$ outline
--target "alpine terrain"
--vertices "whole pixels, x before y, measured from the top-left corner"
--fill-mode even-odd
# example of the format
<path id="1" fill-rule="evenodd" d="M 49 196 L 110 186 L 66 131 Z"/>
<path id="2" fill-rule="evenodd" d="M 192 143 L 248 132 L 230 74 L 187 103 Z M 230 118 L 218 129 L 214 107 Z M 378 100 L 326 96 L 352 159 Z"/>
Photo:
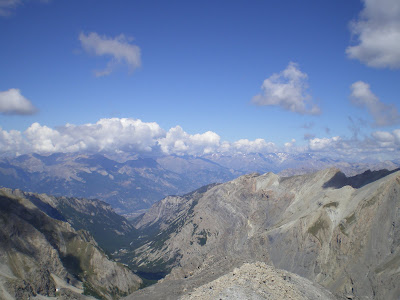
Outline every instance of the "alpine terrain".
<path id="1" fill-rule="evenodd" d="M 245 175 L 227 183 L 205 187 L 183 197 L 168 197 L 157 203 L 146 213 L 137 219 L 134 225 L 141 235 L 142 243 L 123 253 L 130 253 L 130 264 L 142 269 L 171 272 L 155 285 L 133 293 L 128 299 L 232 299 L 282 299 L 290 292 L 294 299 L 328 299 L 333 296 L 342 299 L 398 299 L 400 295 L 400 171 L 368 171 L 349 178 L 336 168 L 330 168 L 311 174 L 288 177 L 282 177 L 272 173 Z M 315 287 L 306 289 L 314 295 L 301 293 L 306 285 Z M 281 294 L 274 294 L 273 288 L 282 289 Z M 235 294 L 245 296 L 236 298 L 229 298 Z M 270 295 L 281 295 L 274 298 Z"/>
<path id="2" fill-rule="evenodd" d="M 99 201 L 80 199 L 59 198 L 22 192 L 18 190 L 0 189 L 0 299 L 29 299 L 34 296 L 40 297 L 58 297 L 58 299 L 87 299 L 83 294 L 94 296 L 99 299 L 115 299 L 125 296 L 138 289 L 142 283 L 141 279 L 125 266 L 110 260 L 90 233 L 82 228 L 88 228 L 95 232 L 101 229 L 102 233 L 96 236 L 103 246 L 110 235 L 123 237 L 129 230 L 130 226 L 124 219 L 113 212 L 108 204 Z"/>
<path id="3" fill-rule="evenodd" d="M 101 199 L 112 205 L 116 211 L 129 218 L 133 218 L 143 212 L 156 202 L 169 195 L 182 195 L 208 184 L 225 182 L 242 175 L 254 172 L 264 173 L 269 171 L 280 172 L 284 176 L 303 174 L 334 166 L 339 168 L 348 175 L 355 175 L 368 169 L 377 170 L 385 168 L 391 170 L 400 166 L 399 162 L 384 162 L 352 163 L 320 157 L 315 154 L 306 153 L 302 154 L 275 153 L 263 154 L 259 153 L 239 154 L 210 154 L 199 156 L 189 156 L 165 155 L 150 157 L 144 157 L 137 155 L 125 155 L 70 153 L 55 153 L 50 155 L 26 154 L 15 157 L 5 157 L 0 159 L 0 186 L 16 189 L 20 189 L 28 192 L 43 193 L 59 196 L 77 197 Z"/>

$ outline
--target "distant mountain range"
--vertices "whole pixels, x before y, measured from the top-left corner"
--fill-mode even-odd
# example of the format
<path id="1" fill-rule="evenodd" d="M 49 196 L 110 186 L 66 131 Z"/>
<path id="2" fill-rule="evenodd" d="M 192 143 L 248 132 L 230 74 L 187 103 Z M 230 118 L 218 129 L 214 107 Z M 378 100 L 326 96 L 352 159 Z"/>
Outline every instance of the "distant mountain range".
<path id="1" fill-rule="evenodd" d="M 118 213 L 134 217 L 142 210 L 148 209 L 151 205 L 168 195 L 182 195 L 207 184 L 225 182 L 247 173 L 256 172 L 263 173 L 271 171 L 286 176 L 308 173 L 328 167 L 335 166 L 341 169 L 344 173 L 351 175 L 370 169 L 374 170 L 385 168 L 390 170 L 397 168 L 400 164 L 396 162 L 370 163 L 349 163 L 341 161 L 318 157 L 312 154 L 293 155 L 285 153 L 271 153 L 267 155 L 258 153 L 229 156 L 220 154 L 212 154 L 199 157 L 191 156 L 176 156 L 146 157 L 134 156 L 126 158 L 115 155 L 74 153 L 70 154 L 57 153 L 48 156 L 33 154 L 22 155 L 14 158 L 0 158 L 0 186 L 11 188 L 18 188 L 27 191 L 62 196 L 93 198 L 104 200 L 113 206 Z"/>

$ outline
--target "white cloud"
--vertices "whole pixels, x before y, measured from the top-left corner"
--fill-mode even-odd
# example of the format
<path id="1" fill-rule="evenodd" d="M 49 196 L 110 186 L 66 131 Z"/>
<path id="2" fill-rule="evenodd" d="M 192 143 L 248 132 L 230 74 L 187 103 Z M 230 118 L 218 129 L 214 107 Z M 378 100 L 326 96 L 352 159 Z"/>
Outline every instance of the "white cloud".
<path id="1" fill-rule="evenodd" d="M 157 145 L 157 139 L 165 136 L 165 132 L 156 122 L 146 123 L 140 120 L 111 118 L 112 119 L 102 119 L 94 124 L 73 125 L 69 124 L 53 129 L 35 122 L 22 134 L 17 135 L 13 133 L 19 139 L 15 140 L 10 136 L 11 132 L 1 131 L 3 137 L 0 141 L 4 144 L 5 149 L 9 149 L 9 151 L 14 147 L 20 152 L 27 153 L 32 152 L 41 153 L 68 152 L 87 151 L 98 152 L 102 151 L 115 152 L 123 151 L 128 152 L 151 152 Z"/>
<path id="2" fill-rule="evenodd" d="M 400 148 L 400 129 L 396 129 L 391 132 L 381 131 L 373 132 L 370 137 L 365 137 L 362 139 L 355 138 L 347 139 L 337 136 L 332 138 L 316 138 L 309 140 L 308 150 L 317 153 L 322 154 L 326 157 L 336 158 L 341 158 L 350 161 L 375 160 L 373 159 L 384 160 L 389 160 L 398 159 Z"/>
<path id="3" fill-rule="evenodd" d="M 287 142 L 284 144 L 285 150 L 286 148 L 288 152 L 290 149 L 291 148 L 295 146 L 296 145 L 296 141 L 297 140 L 293 139 L 289 142 Z"/>
<path id="4" fill-rule="evenodd" d="M 277 150 L 276 144 L 260 139 L 252 141 L 244 139 L 231 143 L 226 141 L 222 142 L 220 136 L 214 132 L 208 131 L 204 133 L 192 135 L 186 132 L 179 126 L 174 127 L 167 131 L 163 130 L 157 123 L 125 118 L 113 118 L 109 119 L 101 119 L 97 122 L 80 125 L 67 124 L 56 128 L 50 128 L 35 122 L 22 133 L 18 131 L 5 131 L 0 128 L 0 154 L 19 153 L 19 154 L 35 152 L 35 153 L 48 154 L 58 152 L 70 152 L 87 151 L 91 152 L 138 153 L 168 154 L 183 155 L 193 155 L 198 156 L 216 152 L 225 153 L 249 153 L 256 152 L 267 153 Z"/>
<path id="5" fill-rule="evenodd" d="M 381 131 L 377 131 L 377 132 L 372 133 L 372 135 L 377 141 L 382 142 L 387 142 L 391 143 L 395 141 L 394 135 L 388 132 Z"/>
<path id="6" fill-rule="evenodd" d="M 357 59 L 371 67 L 377 67 L 400 68 L 400 2 L 397 0 L 363 0 L 364 4 L 364 8 L 360 14 L 359 20 L 355 21 L 351 24 L 351 31 L 353 35 L 357 37 L 357 44 L 353 46 L 349 46 L 346 50 L 347 55 L 353 59 Z"/>
<path id="7" fill-rule="evenodd" d="M 247 154 L 252 153 L 267 153 L 276 151 L 277 148 L 275 144 L 271 142 L 267 142 L 263 139 L 256 139 L 253 141 L 251 141 L 247 139 L 241 139 L 237 141 L 232 143 L 231 150 Z"/>
<path id="8" fill-rule="evenodd" d="M 370 90 L 370 85 L 362 81 L 357 81 L 351 85 L 351 93 L 350 98 L 352 103 L 357 106 L 362 107 L 367 109 L 373 118 L 375 126 L 386 126 L 395 124 L 400 122 L 400 116 L 395 106 L 386 104 L 380 101 L 378 97 Z"/>
<path id="9" fill-rule="evenodd" d="M 20 131 L 12 130 L 8 132 L 4 130 L 0 127 L 0 153 L 3 154 L 18 155 L 22 153 L 25 153 L 25 150 L 27 147 L 26 143 Z"/>
<path id="10" fill-rule="evenodd" d="M 308 86 L 307 81 L 308 75 L 300 71 L 296 63 L 290 62 L 287 68 L 278 74 L 274 74 L 270 77 L 264 80 L 262 87 L 263 93 L 257 95 L 252 98 L 252 103 L 261 106 L 279 106 L 283 109 L 302 114 L 309 114 L 313 115 L 320 114 L 321 112 L 318 106 L 313 103 L 311 97 L 307 91 Z"/>
<path id="11" fill-rule="evenodd" d="M 21 93 L 19 89 L 10 89 L 6 91 L 0 92 L 0 113 L 7 114 L 28 115 L 36 113 L 36 109 L 29 100 L 24 97 Z"/>
<path id="12" fill-rule="evenodd" d="M 400 147 L 400 128 L 395 130 L 391 132 L 381 131 L 374 132 L 371 134 L 373 138 L 374 142 L 375 142 L 382 148 L 396 148 Z"/>
<path id="13" fill-rule="evenodd" d="M 295 139 L 280 147 L 263 139 L 248 140 L 244 138 L 234 142 L 222 141 L 219 135 L 214 132 L 209 131 L 199 134 L 188 134 L 179 125 L 167 131 L 163 130 L 157 123 L 125 118 L 111 118 L 109 119 L 101 119 L 97 122 L 80 125 L 67 124 L 60 127 L 52 128 L 38 123 L 34 123 L 22 132 L 14 130 L 7 131 L 0 128 L 0 155 L 18 155 L 33 152 L 43 154 L 49 154 L 59 152 L 67 153 L 84 151 L 95 153 L 99 152 L 108 153 L 129 154 L 133 153 L 159 155 L 165 154 L 201 156 L 208 154 L 219 153 L 228 155 L 258 153 L 267 154 L 273 152 L 302 153 L 309 152 L 319 153 L 325 157 L 342 158 L 348 160 L 359 160 L 365 158 L 369 159 L 375 156 L 384 157 L 389 159 L 398 157 L 400 146 L 400 128 L 391 132 L 377 131 L 362 140 L 356 139 L 345 139 L 338 136 L 330 138 L 309 138 L 308 146 L 298 146 Z"/>
<path id="14" fill-rule="evenodd" d="M 330 138 L 318 138 L 310 139 L 309 142 L 309 149 L 313 151 L 324 151 L 326 150 L 331 151 L 338 147 L 339 142 L 340 144 L 341 138 L 338 136 Z"/>
<path id="15" fill-rule="evenodd" d="M 194 155 L 200 155 L 210 153 L 217 150 L 220 145 L 220 136 L 215 133 L 210 131 L 200 134 L 191 135 L 185 132 L 180 126 L 176 126 L 168 131 L 165 137 L 158 140 L 160 146 L 162 151 L 167 154 L 174 154 L 183 155 L 187 154 Z"/>
<path id="16" fill-rule="evenodd" d="M 111 59 L 104 70 L 94 72 L 96 76 L 104 76 L 110 74 L 114 69 L 116 65 L 123 63 L 127 64 L 131 70 L 133 70 L 141 66 L 141 52 L 139 47 L 130 43 L 130 40 L 123 34 L 120 35 L 113 38 L 105 36 L 101 36 L 94 32 L 92 32 L 87 35 L 80 32 L 79 39 L 84 50 L 98 56 L 110 56 Z"/>

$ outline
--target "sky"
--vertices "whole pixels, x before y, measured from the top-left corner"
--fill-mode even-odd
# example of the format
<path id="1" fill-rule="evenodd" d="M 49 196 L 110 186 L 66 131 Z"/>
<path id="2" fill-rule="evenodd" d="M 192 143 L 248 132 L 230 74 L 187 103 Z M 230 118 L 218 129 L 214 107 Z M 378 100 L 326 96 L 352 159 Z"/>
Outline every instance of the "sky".
<path id="1" fill-rule="evenodd" d="M 373 157 L 379 160 L 400 158 L 400 4 L 399 0 L 337 0 L 333 1 L 307 0 L 162 1 L 110 0 L 0 0 L 0 155 L 17 155 L 33 152 L 48 154 L 56 152 L 102 151 L 156 154 L 199 155 L 214 153 L 286 152 L 293 153 L 315 152 L 322 155 L 353 159 Z"/>

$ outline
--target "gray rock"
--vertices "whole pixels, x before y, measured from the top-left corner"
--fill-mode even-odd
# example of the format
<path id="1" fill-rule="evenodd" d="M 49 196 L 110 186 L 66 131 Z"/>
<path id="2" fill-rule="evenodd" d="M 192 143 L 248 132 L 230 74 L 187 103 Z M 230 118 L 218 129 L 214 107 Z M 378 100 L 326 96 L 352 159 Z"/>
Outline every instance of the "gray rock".
<path id="1" fill-rule="evenodd" d="M 7 289 L 1 293 L 20 299 L 27 299 L 31 296 L 44 296 L 51 297 L 56 296 L 56 288 L 68 288 L 82 293 L 84 287 L 87 291 L 91 290 L 106 299 L 113 299 L 127 295 L 138 289 L 142 281 L 126 267 L 118 263 L 109 260 L 88 232 L 82 230 L 78 231 L 74 230 L 69 223 L 51 218 L 40 210 L 23 192 L 6 189 L 0 189 L 0 290 Z M 60 279 L 58 284 L 54 281 L 53 275 Z"/>
<path id="2" fill-rule="evenodd" d="M 156 263 L 167 262 L 173 269 L 165 279 L 150 289 L 134 293 L 137 297 L 147 295 L 148 299 L 159 299 L 157 294 L 160 289 L 171 290 L 174 296 L 181 295 L 214 280 L 246 262 L 263 262 L 296 274 L 322 285 L 337 296 L 358 299 L 398 299 L 400 295 L 400 275 L 398 271 L 400 267 L 400 172 L 390 173 L 367 173 L 355 178 L 348 178 L 335 168 L 301 176 L 281 177 L 272 173 L 246 175 L 227 183 L 216 186 L 196 195 L 196 199 L 189 197 L 168 197 L 162 204 L 154 205 L 136 226 L 138 230 L 144 231 L 150 226 L 159 228 L 159 240 L 157 244 L 150 242 L 135 250 L 136 265 L 145 267 Z"/>

